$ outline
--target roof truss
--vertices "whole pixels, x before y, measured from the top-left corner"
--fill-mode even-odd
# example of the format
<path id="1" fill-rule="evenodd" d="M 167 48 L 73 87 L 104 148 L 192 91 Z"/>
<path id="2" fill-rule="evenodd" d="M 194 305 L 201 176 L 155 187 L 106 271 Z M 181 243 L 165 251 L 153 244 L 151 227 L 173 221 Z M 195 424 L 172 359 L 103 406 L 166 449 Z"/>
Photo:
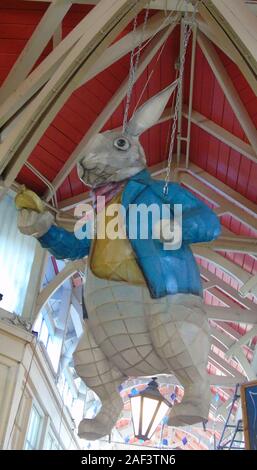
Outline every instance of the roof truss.
<path id="1" fill-rule="evenodd" d="M 5 169 L 4 183 L 8 186 L 14 181 L 22 166 L 35 146 L 35 136 L 39 139 L 44 131 L 39 123 L 45 116 L 49 116 L 49 111 L 51 110 L 53 118 L 61 108 L 62 104 L 66 101 L 87 71 L 95 64 L 100 54 L 104 52 L 111 43 L 135 15 L 143 7 L 147 0 L 117 0 L 114 2 L 111 0 L 102 0 L 85 18 L 85 31 L 83 35 L 68 54 L 55 73 L 33 101 L 26 109 L 23 117 L 3 142 L 0 148 L 0 161 Z"/>

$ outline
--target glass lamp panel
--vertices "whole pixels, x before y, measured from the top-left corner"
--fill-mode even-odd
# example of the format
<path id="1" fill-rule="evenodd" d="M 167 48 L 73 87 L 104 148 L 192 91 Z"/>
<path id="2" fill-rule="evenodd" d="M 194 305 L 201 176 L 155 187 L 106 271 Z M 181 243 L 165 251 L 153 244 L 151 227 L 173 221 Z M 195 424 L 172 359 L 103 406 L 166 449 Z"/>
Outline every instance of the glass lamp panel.
<path id="1" fill-rule="evenodd" d="M 143 397 L 143 401 L 142 420 L 142 435 L 146 435 L 149 426 L 154 415 L 156 411 L 156 409 L 159 403 L 159 400 L 147 397 Z"/>
<path id="2" fill-rule="evenodd" d="M 157 427 L 160 423 L 169 409 L 169 407 L 166 403 L 162 402 L 157 412 L 156 416 L 150 429 L 148 435 L 150 440 Z"/>
<path id="3" fill-rule="evenodd" d="M 141 403 L 141 396 L 139 395 L 137 396 L 131 397 L 131 403 L 132 419 L 134 427 L 134 430 L 135 436 L 139 434 L 140 413 Z"/>

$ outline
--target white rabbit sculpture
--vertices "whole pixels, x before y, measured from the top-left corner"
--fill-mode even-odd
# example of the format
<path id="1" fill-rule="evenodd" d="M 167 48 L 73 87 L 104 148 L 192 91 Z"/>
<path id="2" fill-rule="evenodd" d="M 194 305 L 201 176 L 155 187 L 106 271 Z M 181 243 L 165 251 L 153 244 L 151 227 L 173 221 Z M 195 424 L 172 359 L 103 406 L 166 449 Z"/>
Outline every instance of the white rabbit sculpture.
<path id="1" fill-rule="evenodd" d="M 123 409 L 123 403 L 118 390 L 119 386 L 130 377 L 154 376 L 162 374 L 174 374 L 184 388 L 184 398 L 170 410 L 169 424 L 175 426 L 185 425 L 207 420 L 210 402 L 210 387 L 206 368 L 210 346 L 210 335 L 208 321 L 202 298 L 202 290 L 199 271 L 189 246 L 192 243 L 211 241 L 220 234 L 220 225 L 216 215 L 201 201 L 177 184 L 169 183 L 167 195 L 163 193 L 164 182 L 152 179 L 146 168 L 145 152 L 139 142 L 139 135 L 158 121 L 176 85 L 174 82 L 139 108 L 129 122 L 125 132 L 111 131 L 96 135 L 87 147 L 78 165 L 79 178 L 87 185 L 91 187 L 94 194 L 106 196 L 106 209 L 112 203 L 121 203 L 125 214 L 123 237 L 114 239 L 106 237 L 99 240 L 96 233 L 94 239 L 83 238 L 54 225 L 53 215 L 46 212 L 39 214 L 33 211 L 22 209 L 19 216 L 19 227 L 22 233 L 36 236 L 42 245 L 58 258 L 69 259 L 78 259 L 88 255 L 84 300 L 87 313 L 84 330 L 73 357 L 76 370 L 87 386 L 97 394 L 102 404 L 101 410 L 94 419 L 82 419 L 78 433 L 81 438 L 93 440 L 109 434 Z M 148 208 L 155 203 L 160 210 L 163 204 L 170 204 L 169 220 L 160 221 L 163 230 L 158 240 L 154 237 L 152 227 L 148 228 L 147 235 L 144 239 L 134 238 L 130 235 L 131 222 L 128 215 L 130 204 L 138 206 L 143 203 Z M 173 251 L 164 248 L 165 236 L 165 226 L 172 224 L 174 216 L 173 204 L 182 204 L 182 245 Z M 110 213 L 104 219 L 113 220 L 114 213 Z"/>

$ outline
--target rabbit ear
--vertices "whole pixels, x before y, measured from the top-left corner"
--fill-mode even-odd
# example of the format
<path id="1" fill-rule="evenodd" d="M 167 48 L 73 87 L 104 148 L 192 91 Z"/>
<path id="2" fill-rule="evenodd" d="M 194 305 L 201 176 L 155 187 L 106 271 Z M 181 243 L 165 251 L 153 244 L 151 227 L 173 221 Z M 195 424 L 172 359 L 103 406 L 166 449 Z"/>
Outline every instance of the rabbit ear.
<path id="1" fill-rule="evenodd" d="M 161 116 L 171 95 L 174 91 L 179 81 L 177 80 L 160 92 L 151 98 L 138 109 L 129 122 L 126 129 L 126 133 L 133 136 L 138 136 L 157 122 Z"/>

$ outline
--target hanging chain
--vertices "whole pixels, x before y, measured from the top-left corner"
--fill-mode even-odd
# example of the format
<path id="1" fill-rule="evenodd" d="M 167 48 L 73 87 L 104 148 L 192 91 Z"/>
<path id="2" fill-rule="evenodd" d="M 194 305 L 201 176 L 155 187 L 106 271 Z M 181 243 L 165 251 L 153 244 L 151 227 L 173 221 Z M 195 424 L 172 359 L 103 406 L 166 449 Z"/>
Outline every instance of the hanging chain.
<path id="1" fill-rule="evenodd" d="M 160 60 L 165 47 L 169 38 L 167 36 L 167 38 L 161 47 L 161 48 L 157 56 L 155 63 L 150 72 L 139 97 L 137 101 L 136 105 L 134 109 L 132 117 L 133 117 L 136 112 L 143 96 L 148 85 L 155 71 L 156 67 Z M 180 17 L 179 12 L 174 18 L 170 24 L 177 24 Z M 171 13 L 169 16 L 169 19 L 171 19 Z"/>
<path id="2" fill-rule="evenodd" d="M 148 18 L 149 14 L 149 8 L 150 2 L 149 2 L 146 9 L 145 14 L 144 21 L 142 29 L 142 33 L 139 45 L 136 48 L 136 34 L 137 22 L 138 16 L 135 17 L 133 24 L 133 32 L 134 42 L 130 57 L 130 65 L 128 85 L 128 89 L 126 97 L 126 102 L 124 114 L 122 130 L 123 134 L 127 132 L 126 131 L 128 120 L 128 115 L 130 107 L 133 88 L 136 80 L 136 74 L 139 62 L 140 55 L 143 49 L 148 45 L 152 38 L 152 37 L 142 46 L 144 39 L 144 35 L 146 28 Z M 167 22 L 168 25 L 173 15 L 173 11 L 172 10 L 164 20 L 163 24 L 157 30 L 154 35 L 155 36 L 162 28 Z M 175 17 L 171 24 L 176 23 L 179 17 L 179 12 Z M 177 6 L 182 3 L 182 0 L 177 0 Z M 148 83 L 151 77 L 149 77 L 147 83 Z M 137 103 L 134 113 L 138 105 Z M 139 101 L 141 100 L 142 95 Z"/>
<path id="3" fill-rule="evenodd" d="M 142 32 L 139 44 L 136 47 L 136 32 L 138 16 L 134 17 L 133 28 L 133 32 L 134 42 L 130 57 L 130 67 L 128 85 L 128 89 L 126 99 L 126 103 L 125 107 L 122 132 L 125 133 L 126 131 L 128 120 L 128 115 L 131 102 L 132 93 L 133 89 L 136 79 L 136 74 L 139 62 L 140 54 L 141 50 L 141 46 L 144 40 L 144 36 L 148 18 L 149 14 L 149 3 L 145 12 L 144 21 L 142 28 Z"/>
<path id="4" fill-rule="evenodd" d="M 173 154 L 178 117 L 180 102 L 182 95 L 182 88 L 184 72 L 185 62 L 187 49 L 190 37 L 196 20 L 196 16 L 197 8 L 199 2 L 197 2 L 194 8 L 194 11 L 191 16 L 191 21 L 185 24 L 184 26 L 183 49 L 183 53 L 180 59 L 180 68 L 178 82 L 177 87 L 177 95 L 175 107 L 174 112 L 174 116 L 170 144 L 165 182 L 163 193 L 166 197 L 168 194 L 168 187 L 170 179 L 171 168 L 173 159 Z M 186 18 L 190 17 L 189 16 L 187 11 Z"/>

